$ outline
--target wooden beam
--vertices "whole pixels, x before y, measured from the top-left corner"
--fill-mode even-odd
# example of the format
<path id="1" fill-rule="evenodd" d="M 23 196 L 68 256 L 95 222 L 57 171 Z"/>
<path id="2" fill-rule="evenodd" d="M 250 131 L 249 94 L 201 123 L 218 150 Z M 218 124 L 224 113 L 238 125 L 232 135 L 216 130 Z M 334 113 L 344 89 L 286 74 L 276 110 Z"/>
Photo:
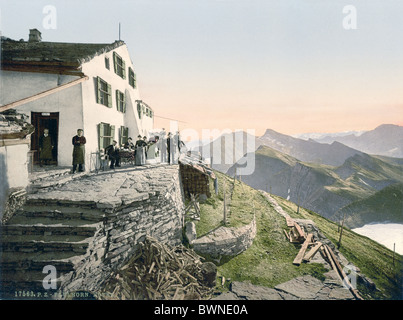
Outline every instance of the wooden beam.
<path id="1" fill-rule="evenodd" d="M 337 272 L 335 273 L 339 276 L 340 280 L 342 280 L 338 272 L 337 268 L 329 251 L 327 245 L 324 245 L 324 249 L 327 257 L 330 263 L 333 270 Z"/>
<path id="2" fill-rule="evenodd" d="M 313 234 L 308 234 L 308 235 L 299 252 L 295 258 L 293 262 L 293 264 L 298 265 L 300 265 L 304 256 L 305 252 L 308 247 L 309 242 L 310 243 L 313 236 Z"/>
<path id="3" fill-rule="evenodd" d="M 322 245 L 322 243 L 321 242 L 317 242 L 305 256 L 304 256 L 303 260 L 305 261 L 309 261 L 320 248 Z"/>
<path id="4" fill-rule="evenodd" d="M 304 238 L 306 237 L 304 232 L 300 226 L 299 226 L 297 222 L 294 221 L 294 226 L 297 231 L 299 235 L 299 236 Z"/>
<path id="5" fill-rule="evenodd" d="M 293 227 L 295 222 L 291 217 L 287 216 L 286 215 L 286 220 L 288 228 L 289 227 Z"/>
<path id="6" fill-rule="evenodd" d="M 73 86 L 85 81 L 89 79 L 88 76 L 85 76 L 67 83 L 48 90 L 39 93 L 22 99 L 16 101 L 2 106 L 0 108 L 0 112 L 2 112 L 19 106 L 39 99 L 49 95 L 55 93 Z"/>
<path id="7" fill-rule="evenodd" d="M 24 144 L 28 144 L 30 143 L 30 139 L 21 139 L 15 140 L 17 139 L 10 140 L 6 139 L 4 140 L 0 140 L 0 147 L 7 146 L 19 145 Z"/>
<path id="8" fill-rule="evenodd" d="M 363 300 L 363 299 L 359 294 L 357 289 L 353 287 L 348 279 L 347 275 L 344 272 L 342 267 L 338 261 L 334 253 L 331 249 L 331 248 L 326 245 L 325 246 L 325 250 L 327 246 L 327 249 L 329 253 L 329 254 L 333 260 L 338 272 L 342 280 L 343 284 L 345 284 L 347 288 L 348 288 L 355 298 L 359 300 Z"/>

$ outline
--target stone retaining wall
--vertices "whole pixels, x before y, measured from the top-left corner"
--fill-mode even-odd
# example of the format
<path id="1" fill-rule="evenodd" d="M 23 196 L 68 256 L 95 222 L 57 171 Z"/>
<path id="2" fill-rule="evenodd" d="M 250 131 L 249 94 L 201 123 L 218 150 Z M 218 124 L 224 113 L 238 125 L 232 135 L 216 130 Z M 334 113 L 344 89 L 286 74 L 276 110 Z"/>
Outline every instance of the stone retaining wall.
<path id="1" fill-rule="evenodd" d="M 75 274 L 69 274 L 67 278 L 63 279 L 63 283 L 60 293 L 84 290 L 95 293 L 110 273 L 125 264 L 138 247 L 139 242 L 143 241 L 146 235 L 152 236 L 161 242 L 174 246 L 181 243 L 184 211 L 183 195 L 178 167 L 172 166 L 168 168 L 154 168 L 133 180 L 139 189 L 142 181 L 147 182 L 148 188 L 142 193 L 130 194 L 131 186 L 127 185 L 118 191 L 119 199 L 108 198 L 102 199 L 97 203 L 97 208 L 104 212 L 103 221 L 89 244 L 87 255 L 77 268 Z"/>
<path id="2" fill-rule="evenodd" d="M 193 241 L 192 244 L 195 251 L 200 254 L 206 254 L 214 258 L 218 258 L 222 256 L 235 256 L 249 248 L 252 244 L 257 232 L 256 222 L 256 218 L 255 216 L 249 224 L 239 228 L 227 227 L 220 227 L 209 234 Z"/>

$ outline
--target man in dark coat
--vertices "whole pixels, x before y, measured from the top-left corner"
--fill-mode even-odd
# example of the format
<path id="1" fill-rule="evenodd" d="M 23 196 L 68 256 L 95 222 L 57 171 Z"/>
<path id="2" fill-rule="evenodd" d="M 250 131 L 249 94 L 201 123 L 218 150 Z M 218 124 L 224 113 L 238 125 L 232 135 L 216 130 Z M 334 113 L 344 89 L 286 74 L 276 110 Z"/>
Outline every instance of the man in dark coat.
<path id="1" fill-rule="evenodd" d="M 49 161 L 53 159 L 53 155 L 52 152 L 54 147 L 54 143 L 52 138 L 49 134 L 49 129 L 45 128 L 44 130 L 44 134 L 40 137 L 39 142 L 39 154 L 40 166 L 42 167 L 43 160 L 45 163 L 45 165 L 49 165 Z"/>
<path id="2" fill-rule="evenodd" d="M 117 141 L 113 140 L 113 143 L 107 147 L 105 151 L 108 155 L 111 162 L 110 164 L 110 168 L 113 169 L 116 167 L 120 167 L 120 151 L 118 146 L 117 145 Z"/>
<path id="3" fill-rule="evenodd" d="M 172 139 L 171 132 L 169 132 L 168 135 L 167 140 L 166 138 L 167 144 L 167 148 L 168 160 L 168 164 L 172 163 L 171 162 L 171 148 Z M 175 160 L 173 159 L 172 159 L 173 162 Z"/>
<path id="4" fill-rule="evenodd" d="M 77 135 L 72 138 L 72 143 L 74 147 L 73 150 L 73 169 L 72 173 L 76 173 L 77 165 L 79 166 L 78 170 L 79 172 L 83 172 L 84 171 L 85 159 L 85 149 L 86 139 L 83 135 L 83 131 L 82 129 L 78 129 L 77 131 Z"/>

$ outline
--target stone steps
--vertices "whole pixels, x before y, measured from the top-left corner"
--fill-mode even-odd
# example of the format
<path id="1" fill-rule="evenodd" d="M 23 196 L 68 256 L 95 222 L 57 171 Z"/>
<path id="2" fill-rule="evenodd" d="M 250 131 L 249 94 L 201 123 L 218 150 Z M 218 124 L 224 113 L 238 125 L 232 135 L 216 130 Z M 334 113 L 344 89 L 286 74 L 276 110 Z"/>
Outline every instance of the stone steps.
<path id="1" fill-rule="evenodd" d="M 41 241 L 20 239 L 20 241 L 9 241 L 2 239 L 2 252 L 22 252 L 26 253 L 47 252 L 73 252 L 79 254 L 85 254 L 88 247 L 88 243 L 84 242 L 68 242 L 60 241 L 62 242 L 52 241 Z"/>
<path id="2" fill-rule="evenodd" d="M 74 220 L 74 219 L 82 221 L 88 224 L 102 221 L 103 217 L 103 213 L 100 211 L 93 208 L 81 207 L 77 207 L 63 206 L 59 204 L 53 204 L 49 203 L 45 204 L 38 204 L 36 198 L 34 202 L 28 200 L 21 210 L 17 211 L 17 212 L 8 222 L 8 224 L 24 224 L 27 218 L 48 218 L 56 222 L 57 220 L 64 221 Z"/>
<path id="3" fill-rule="evenodd" d="M 30 193 L 35 193 L 42 189 L 51 188 L 63 185 L 75 179 L 83 176 L 87 174 L 86 172 L 81 173 L 71 174 L 71 168 L 64 168 L 56 167 L 54 168 L 50 168 L 42 169 L 41 171 L 35 172 L 30 175 L 30 184 L 29 189 Z"/>
<path id="4" fill-rule="evenodd" d="M 23 236 L 28 239 L 33 240 L 40 240 L 41 238 L 52 237 L 52 239 L 64 239 L 63 237 L 67 236 L 66 240 L 73 237 L 80 237 L 84 238 L 92 236 L 96 230 L 96 226 L 86 226 L 62 225 L 58 226 L 46 225 L 36 225 L 34 224 L 30 225 L 14 224 L 12 225 L 7 225 L 3 226 L 2 231 L 3 240 L 13 238 L 19 239 Z"/>
<path id="5" fill-rule="evenodd" d="M 93 237 L 103 218 L 102 212 L 89 206 L 75 203 L 71 205 L 51 203 L 38 197 L 33 202 L 29 201 L 10 219 L 6 225 L 0 226 L 0 299 L 50 299 L 55 290 L 44 290 L 42 281 L 48 274 L 42 272 L 44 267 L 48 265 L 54 266 L 59 280 L 58 287 L 61 283 L 59 277 L 75 270 L 75 265 L 81 261 L 87 252 L 90 238 Z M 24 292 L 31 294 L 23 296 Z"/>

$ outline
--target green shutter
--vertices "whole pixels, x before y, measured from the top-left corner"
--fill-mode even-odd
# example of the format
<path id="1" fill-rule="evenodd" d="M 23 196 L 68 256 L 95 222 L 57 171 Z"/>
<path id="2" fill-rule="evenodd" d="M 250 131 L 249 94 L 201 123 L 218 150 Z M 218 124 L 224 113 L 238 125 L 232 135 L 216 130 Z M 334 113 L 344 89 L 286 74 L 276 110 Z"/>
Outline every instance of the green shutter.
<path id="1" fill-rule="evenodd" d="M 123 111 L 122 109 L 123 113 L 126 113 L 126 96 L 123 92 Z"/>
<path id="2" fill-rule="evenodd" d="M 107 84 L 108 94 L 108 102 L 107 106 L 110 108 L 112 108 L 112 92 L 111 85 L 109 84 Z"/>
<path id="3" fill-rule="evenodd" d="M 124 143 L 123 140 L 124 142 L 124 128 L 122 125 L 120 128 L 120 138 L 119 143 L 121 147 Z"/>
<path id="4" fill-rule="evenodd" d="M 115 52 L 113 52 L 114 69 L 114 71 L 117 75 L 117 56 Z"/>
<path id="5" fill-rule="evenodd" d="M 133 82 L 134 86 L 132 87 L 136 88 L 137 86 L 136 78 L 136 74 L 134 72 L 133 75 Z"/>
<path id="6" fill-rule="evenodd" d="M 102 123 L 101 122 L 98 126 L 98 137 L 99 145 L 99 149 L 103 149 L 105 148 L 104 143 L 104 138 L 103 140 L 104 133 L 105 127 L 104 129 L 104 124 Z"/>
<path id="7" fill-rule="evenodd" d="M 126 79 L 126 67 L 125 62 L 122 58 L 122 78 L 125 79 Z"/>
<path id="8" fill-rule="evenodd" d="M 119 108 L 119 90 L 116 90 L 115 93 L 116 98 L 116 102 L 117 110 L 120 111 Z"/>
<path id="9" fill-rule="evenodd" d="M 101 81 L 100 77 L 97 77 L 97 103 L 101 103 Z"/>
<path id="10" fill-rule="evenodd" d="M 138 116 L 140 120 L 141 118 L 141 106 L 139 102 L 137 105 Z"/>
<path id="11" fill-rule="evenodd" d="M 110 142 L 109 144 L 113 144 L 112 143 L 115 138 L 115 126 L 113 125 L 110 126 L 111 132 L 110 137 L 111 135 Z"/>

